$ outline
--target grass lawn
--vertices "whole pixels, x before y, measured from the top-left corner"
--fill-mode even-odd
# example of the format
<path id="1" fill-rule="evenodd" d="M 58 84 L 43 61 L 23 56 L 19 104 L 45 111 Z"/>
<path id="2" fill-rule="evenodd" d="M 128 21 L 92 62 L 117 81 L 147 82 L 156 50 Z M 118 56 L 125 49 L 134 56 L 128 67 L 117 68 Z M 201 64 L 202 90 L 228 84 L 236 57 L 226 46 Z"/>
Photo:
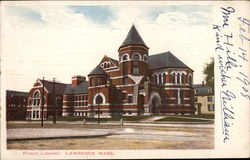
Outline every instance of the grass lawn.
<path id="1" fill-rule="evenodd" d="M 190 119 L 183 117 L 184 118 L 180 117 L 175 117 L 170 116 L 168 117 L 157 120 L 157 121 L 161 122 L 159 121 L 164 121 L 179 122 L 212 122 L 212 120 L 206 120 L 194 119 Z"/>
<path id="2" fill-rule="evenodd" d="M 200 118 L 213 119 L 214 119 L 214 114 L 203 114 L 199 115 L 185 115 L 182 117 L 189 117 Z"/>
<path id="3" fill-rule="evenodd" d="M 102 122 L 113 121 L 120 121 L 122 117 L 124 121 L 138 121 L 151 117 L 149 116 L 122 116 L 124 117 L 118 116 L 114 116 L 110 118 L 100 118 L 101 123 Z M 84 118 L 87 121 L 98 121 L 98 118 L 91 118 L 82 116 L 76 117 L 78 116 L 66 116 L 62 117 L 57 117 L 57 121 L 83 121 Z M 52 118 L 49 118 L 48 121 L 52 121 Z"/>

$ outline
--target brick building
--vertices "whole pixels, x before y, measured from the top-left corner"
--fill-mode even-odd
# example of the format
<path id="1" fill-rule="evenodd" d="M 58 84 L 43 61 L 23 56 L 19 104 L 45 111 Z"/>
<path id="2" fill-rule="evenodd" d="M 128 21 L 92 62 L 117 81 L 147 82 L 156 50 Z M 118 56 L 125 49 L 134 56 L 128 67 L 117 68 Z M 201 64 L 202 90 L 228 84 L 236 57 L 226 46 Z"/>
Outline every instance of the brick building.
<path id="1" fill-rule="evenodd" d="M 100 62 L 88 75 L 89 82 L 84 76 L 73 76 L 71 84 L 60 84 L 61 86 L 60 93 L 58 92 L 62 104 L 61 109 L 58 108 L 63 116 L 73 115 L 78 116 L 88 116 L 93 117 L 100 113 L 100 117 L 108 117 L 114 115 L 140 115 L 163 114 L 193 114 L 195 111 L 193 100 L 193 89 L 192 85 L 193 77 L 193 71 L 170 52 L 166 52 L 152 55 L 148 55 L 149 46 L 148 48 L 137 31 L 134 25 L 133 25 L 124 41 L 118 50 L 118 54 L 119 60 L 113 59 L 105 55 Z M 40 110 L 37 108 L 36 112 L 31 106 L 35 104 L 31 97 L 31 105 L 28 107 L 30 112 L 29 114 L 35 114 L 39 116 Z M 38 87 L 36 87 L 31 90 L 30 97 L 35 96 L 34 91 L 37 90 L 41 90 L 41 85 Z M 39 79 L 37 83 L 41 84 L 41 80 Z"/>
<path id="2" fill-rule="evenodd" d="M 27 97 L 28 93 L 27 92 L 23 92 L 17 91 L 7 90 L 6 93 L 6 117 L 7 121 L 12 120 L 25 120 L 26 116 L 27 101 Z"/>

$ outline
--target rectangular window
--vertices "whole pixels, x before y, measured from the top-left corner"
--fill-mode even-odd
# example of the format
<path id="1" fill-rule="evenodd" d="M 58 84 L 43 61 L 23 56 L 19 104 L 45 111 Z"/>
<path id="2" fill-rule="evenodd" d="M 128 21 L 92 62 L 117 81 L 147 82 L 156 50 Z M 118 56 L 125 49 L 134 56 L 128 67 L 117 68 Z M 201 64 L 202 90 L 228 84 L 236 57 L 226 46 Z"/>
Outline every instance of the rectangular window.
<path id="1" fill-rule="evenodd" d="M 181 104 L 184 104 L 184 91 L 182 90 L 180 90 L 180 100 Z"/>
<path id="2" fill-rule="evenodd" d="M 122 100 L 126 100 L 126 92 L 122 92 Z"/>
<path id="3" fill-rule="evenodd" d="M 133 75 L 139 75 L 139 63 L 140 62 L 137 61 L 133 62 Z"/>
<path id="4" fill-rule="evenodd" d="M 126 85 L 128 84 L 128 77 L 123 77 L 123 84 Z"/>
<path id="5" fill-rule="evenodd" d="M 103 83 L 102 78 L 98 78 L 98 85 L 102 85 Z"/>
<path id="6" fill-rule="evenodd" d="M 214 111 L 214 104 L 208 104 L 208 111 Z"/>
<path id="7" fill-rule="evenodd" d="M 128 103 L 133 103 L 133 96 L 131 95 L 129 96 L 128 97 Z"/>
<path id="8" fill-rule="evenodd" d="M 210 102 L 214 101 L 213 100 L 213 97 L 209 96 L 208 98 L 207 96 L 207 101 Z"/>
<path id="9" fill-rule="evenodd" d="M 128 62 L 124 62 L 123 65 L 123 75 L 128 75 Z"/>

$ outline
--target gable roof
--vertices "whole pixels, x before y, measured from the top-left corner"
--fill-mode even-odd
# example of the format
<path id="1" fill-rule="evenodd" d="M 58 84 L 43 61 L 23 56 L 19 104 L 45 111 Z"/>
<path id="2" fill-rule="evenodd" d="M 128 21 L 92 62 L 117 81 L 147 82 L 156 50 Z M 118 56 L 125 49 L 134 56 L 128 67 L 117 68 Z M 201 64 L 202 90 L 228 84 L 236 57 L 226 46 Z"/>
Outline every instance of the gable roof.
<path id="1" fill-rule="evenodd" d="M 67 84 L 56 82 L 55 83 L 55 94 L 63 94 L 64 91 L 67 85 Z M 44 86 L 48 91 L 49 93 L 53 93 L 53 88 L 54 82 L 52 81 L 44 80 Z M 43 80 L 40 80 L 41 83 L 43 83 Z"/>
<path id="2" fill-rule="evenodd" d="M 71 84 L 67 84 L 67 85 L 64 91 L 64 94 L 84 94 L 88 93 L 88 81 L 84 82 L 83 82 L 76 86 L 72 86 Z"/>
<path id="3" fill-rule="evenodd" d="M 95 75 L 107 75 L 105 71 L 99 66 L 99 63 L 88 75 L 88 76 Z"/>
<path id="4" fill-rule="evenodd" d="M 119 48 L 119 50 L 122 46 L 123 47 L 130 45 L 139 45 L 144 46 L 148 48 L 144 42 L 140 35 L 136 29 L 134 25 L 133 24 L 129 31 L 125 39 L 122 44 Z"/>
<path id="5" fill-rule="evenodd" d="M 172 67 L 175 68 L 187 68 L 191 69 L 190 68 L 176 57 L 170 52 L 169 51 L 167 52 L 161 53 L 149 56 L 149 68 L 150 70 L 159 69 L 167 67 L 172 68 Z"/>
<path id="6" fill-rule="evenodd" d="M 118 61 L 114 59 L 109 57 L 110 60 L 117 66 L 119 66 L 119 62 Z"/>

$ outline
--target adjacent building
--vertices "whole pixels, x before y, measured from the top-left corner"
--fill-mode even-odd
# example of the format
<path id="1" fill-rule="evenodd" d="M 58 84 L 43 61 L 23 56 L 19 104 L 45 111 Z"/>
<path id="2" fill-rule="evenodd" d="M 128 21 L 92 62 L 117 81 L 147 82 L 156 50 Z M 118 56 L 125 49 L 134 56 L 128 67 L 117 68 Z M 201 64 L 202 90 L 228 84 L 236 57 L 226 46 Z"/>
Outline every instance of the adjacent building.
<path id="1" fill-rule="evenodd" d="M 197 84 L 192 87 L 194 87 L 195 105 L 196 110 L 196 114 L 214 114 L 215 108 L 214 91 L 215 90 L 211 87 L 204 84 L 204 82 L 201 84 Z"/>
<path id="2" fill-rule="evenodd" d="M 6 119 L 7 121 L 12 120 L 25 120 L 26 118 L 27 102 L 27 98 L 28 92 L 24 92 L 9 90 L 7 90 L 6 93 Z"/>
<path id="3" fill-rule="evenodd" d="M 56 105 L 57 114 L 63 116 L 70 116 L 68 115 L 96 117 L 99 113 L 101 117 L 109 117 L 113 115 L 119 115 L 130 116 L 134 115 L 169 114 L 193 114 L 195 111 L 193 89 L 193 70 L 185 64 L 169 51 L 151 55 L 148 52 L 149 48 L 144 42 L 134 25 L 133 25 L 123 43 L 118 49 L 118 61 L 105 55 L 97 65 L 88 75 L 88 82 L 85 76 L 73 76 L 71 84 L 55 83 L 55 88 L 53 82 L 47 81 L 37 80 L 30 92 L 28 96 L 27 119 L 37 119 L 41 118 L 41 98 L 43 94 L 45 100 L 44 107 L 44 119 L 53 114 L 53 106 Z M 45 92 L 41 91 L 44 84 Z"/>

